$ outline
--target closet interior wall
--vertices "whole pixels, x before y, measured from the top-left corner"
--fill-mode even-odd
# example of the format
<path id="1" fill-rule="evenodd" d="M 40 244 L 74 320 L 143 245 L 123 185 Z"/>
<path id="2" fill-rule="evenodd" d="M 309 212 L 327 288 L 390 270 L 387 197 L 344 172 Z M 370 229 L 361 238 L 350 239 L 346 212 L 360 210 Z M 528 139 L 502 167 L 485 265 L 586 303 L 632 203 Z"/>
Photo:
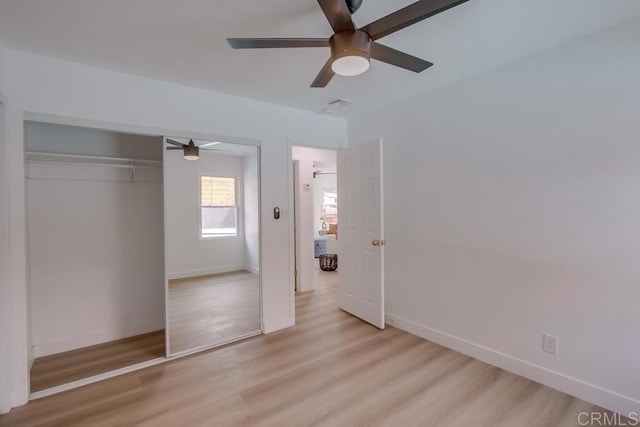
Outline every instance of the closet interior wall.
<path id="1" fill-rule="evenodd" d="M 118 133 L 77 127 L 31 122 L 25 124 L 29 302 L 32 358 L 36 358 L 162 329 L 165 325 L 164 294 L 164 234 L 162 168 L 162 138 Z"/>

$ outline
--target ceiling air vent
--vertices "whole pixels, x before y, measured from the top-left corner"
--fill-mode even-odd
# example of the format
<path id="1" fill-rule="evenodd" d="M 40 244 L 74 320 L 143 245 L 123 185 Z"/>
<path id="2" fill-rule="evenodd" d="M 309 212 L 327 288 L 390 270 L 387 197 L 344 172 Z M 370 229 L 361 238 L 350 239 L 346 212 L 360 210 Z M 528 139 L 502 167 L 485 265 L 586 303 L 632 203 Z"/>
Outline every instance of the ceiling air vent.
<path id="1" fill-rule="evenodd" d="M 354 103 L 355 102 L 344 98 L 337 98 L 329 102 L 328 107 L 331 108 L 342 108 L 350 105 Z"/>
<path id="2" fill-rule="evenodd" d="M 320 110 L 319 113 L 324 114 L 332 114 L 335 110 L 343 108 L 355 103 L 353 101 L 348 99 L 342 98 L 336 98 L 328 103 L 325 107 Z"/>

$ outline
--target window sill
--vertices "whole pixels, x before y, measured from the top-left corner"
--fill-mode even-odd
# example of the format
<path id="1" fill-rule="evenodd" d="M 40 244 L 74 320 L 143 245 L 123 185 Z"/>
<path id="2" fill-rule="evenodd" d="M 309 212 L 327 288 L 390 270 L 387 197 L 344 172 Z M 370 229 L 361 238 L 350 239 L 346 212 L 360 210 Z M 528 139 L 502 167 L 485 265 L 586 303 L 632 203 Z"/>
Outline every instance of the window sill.
<path id="1" fill-rule="evenodd" d="M 237 238 L 241 237 L 237 234 L 220 234 L 218 235 L 212 235 L 202 236 L 201 235 L 200 240 L 211 240 L 222 239 Z"/>

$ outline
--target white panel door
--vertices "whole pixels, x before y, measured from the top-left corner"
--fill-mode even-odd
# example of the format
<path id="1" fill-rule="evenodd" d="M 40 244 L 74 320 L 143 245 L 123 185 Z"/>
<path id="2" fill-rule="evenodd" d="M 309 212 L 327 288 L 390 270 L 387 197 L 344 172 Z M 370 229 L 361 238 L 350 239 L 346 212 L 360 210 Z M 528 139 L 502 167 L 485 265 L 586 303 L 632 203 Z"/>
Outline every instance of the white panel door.
<path id="1" fill-rule="evenodd" d="M 370 142 L 338 151 L 338 240 L 340 248 L 339 269 L 339 305 L 341 309 L 368 322 L 380 329 L 384 329 L 383 235 L 382 184 L 382 139 Z"/>

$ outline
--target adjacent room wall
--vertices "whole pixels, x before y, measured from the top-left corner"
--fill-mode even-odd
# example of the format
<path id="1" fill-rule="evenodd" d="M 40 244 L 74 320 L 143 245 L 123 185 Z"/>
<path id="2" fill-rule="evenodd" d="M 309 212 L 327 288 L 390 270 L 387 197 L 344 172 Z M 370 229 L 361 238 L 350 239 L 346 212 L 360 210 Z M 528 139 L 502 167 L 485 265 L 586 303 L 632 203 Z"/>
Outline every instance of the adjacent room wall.
<path id="1" fill-rule="evenodd" d="M 243 221 L 238 221 L 238 235 L 233 237 L 223 237 L 202 239 L 200 224 L 200 176 L 219 176 L 236 178 L 238 209 L 239 217 L 243 215 L 244 201 L 244 163 L 242 157 L 215 154 L 211 151 L 201 150 L 200 159 L 194 162 L 183 159 L 182 151 L 167 151 L 165 155 L 165 187 L 166 209 L 167 274 L 169 279 L 175 279 L 221 273 L 245 269 L 247 264 L 245 248 Z"/>
<path id="2" fill-rule="evenodd" d="M 624 414 L 640 408 L 640 311 L 637 306 L 640 299 L 640 101 L 640 20 L 483 74 L 350 121 L 349 143 L 358 143 L 378 137 L 384 138 L 385 281 L 388 318 L 390 323 Z M 542 352 L 543 332 L 559 337 L 559 355 Z"/>
<path id="3" fill-rule="evenodd" d="M 290 281 L 282 280 L 290 275 L 288 194 L 290 190 L 289 161 L 289 141 L 303 141 L 307 144 L 330 148 L 338 148 L 346 144 L 346 124 L 343 120 L 280 106 L 229 96 L 194 88 L 68 62 L 12 50 L 5 50 L 5 94 L 8 100 L 6 108 L 8 185 L 11 189 L 9 210 L 11 253 L 9 258 L 12 308 L 11 367 L 12 406 L 25 404 L 28 396 L 26 311 L 25 246 L 25 211 L 23 137 L 23 121 L 25 113 L 53 115 L 82 120 L 82 124 L 97 121 L 93 127 L 113 123 L 112 128 L 136 129 L 153 134 L 159 129 L 165 129 L 168 135 L 245 138 L 261 141 L 262 240 L 265 244 L 262 273 L 264 330 L 271 332 L 294 324 L 294 303 Z M 273 206 L 279 206 L 283 212 L 280 220 L 272 219 Z"/>
<path id="4" fill-rule="evenodd" d="M 117 168 L 94 165 L 94 159 L 80 164 L 47 164 L 29 161 L 26 169 L 27 183 L 28 279 L 29 285 L 31 343 L 34 357 L 40 357 L 153 331 L 164 329 L 164 235 L 161 163 L 152 169 L 137 167 L 132 177 L 128 168 Z M 27 122 L 25 129 L 26 149 L 31 151 L 154 160 L 161 159 L 162 139 L 63 126 Z"/>
<path id="5" fill-rule="evenodd" d="M 298 267 L 297 291 L 303 292 L 311 290 L 315 287 L 313 271 L 315 265 L 314 250 L 314 236 L 318 235 L 314 227 L 314 222 L 313 161 L 336 163 L 336 150 L 331 150 L 294 146 L 292 146 L 292 159 L 299 161 L 299 174 L 295 183 L 298 187 L 299 200 L 295 201 L 299 207 L 297 228 L 299 245 L 297 253 L 301 256 L 297 259 Z"/>

